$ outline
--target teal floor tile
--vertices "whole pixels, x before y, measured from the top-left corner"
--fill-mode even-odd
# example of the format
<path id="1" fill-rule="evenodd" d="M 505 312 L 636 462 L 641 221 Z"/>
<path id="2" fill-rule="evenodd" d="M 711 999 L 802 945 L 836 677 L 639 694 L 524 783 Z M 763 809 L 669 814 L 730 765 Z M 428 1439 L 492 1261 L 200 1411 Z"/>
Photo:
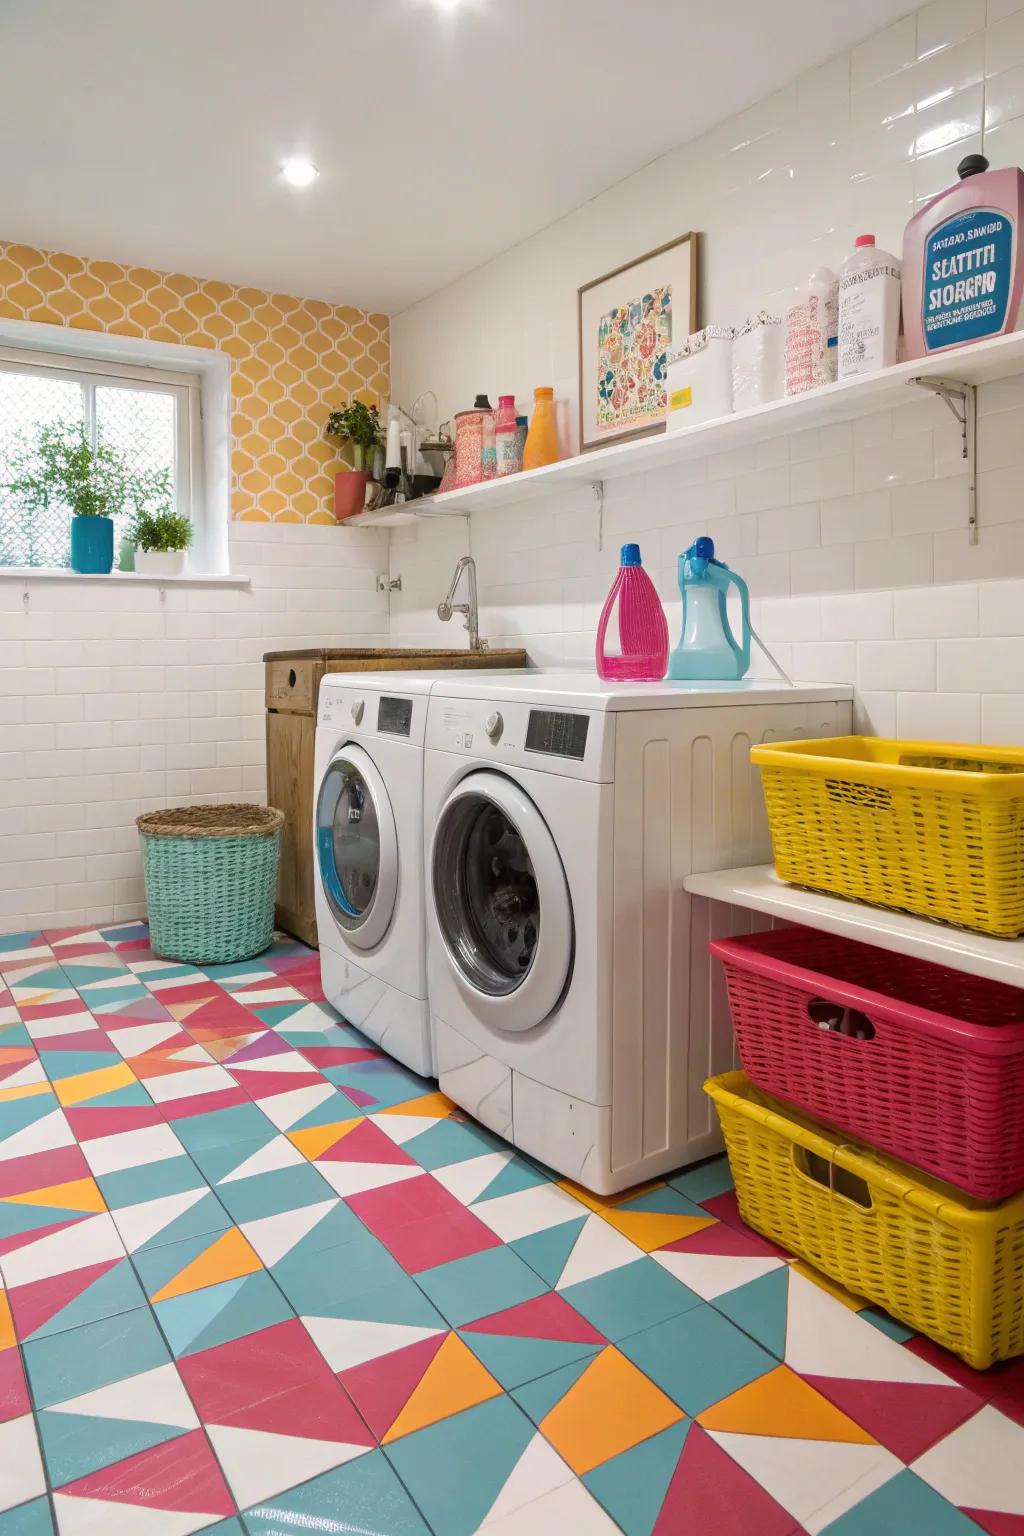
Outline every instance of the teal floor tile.
<path id="1" fill-rule="evenodd" d="M 412 1282 L 383 1244 L 360 1224 L 360 1230 L 351 1234 L 349 1240 L 339 1245 L 320 1250 L 313 1260 L 301 1243 L 270 1269 L 274 1278 L 298 1314 L 347 1316 L 344 1308 L 349 1298 L 402 1281 Z"/>
<path id="2" fill-rule="evenodd" d="M 226 1231 L 233 1223 L 214 1194 L 208 1189 L 198 1201 L 134 1249 L 133 1254 L 140 1255 L 188 1239 Z M 115 1213 L 115 1224 L 119 1214 Z"/>
<path id="3" fill-rule="evenodd" d="M 288 1319 L 294 1315 L 282 1294 L 268 1274 L 258 1272 L 241 1278 L 228 1281 L 155 1304 L 153 1310 L 176 1358 L 180 1358 L 244 1336 Z"/>
<path id="4" fill-rule="evenodd" d="M 435 1090 L 435 1084 L 403 1068 L 388 1058 L 382 1058 L 378 1061 L 350 1063 L 340 1067 L 330 1068 L 322 1075 L 344 1092 L 347 1087 L 356 1091 L 356 1097 L 351 1101 L 367 1113 L 385 1109 Z"/>
<path id="5" fill-rule="evenodd" d="M 671 1319 L 621 1340 L 618 1348 L 689 1415 L 693 1417 L 777 1366 L 776 1360 L 708 1304 L 703 1303 Z"/>
<path id="6" fill-rule="evenodd" d="M 700 1298 L 648 1255 L 598 1276 L 567 1287 L 560 1293 L 608 1339 L 614 1341 L 666 1320 L 700 1305 Z"/>
<path id="7" fill-rule="evenodd" d="M 215 1525 L 204 1527 L 201 1536 L 246 1536 L 246 1530 L 239 1518 L 233 1517 L 219 1522 Z"/>
<path id="8" fill-rule="evenodd" d="M 615 1209 L 639 1213 L 668 1214 L 700 1218 L 707 1221 L 708 1213 L 691 1199 L 672 1187 L 665 1185 L 637 1196 L 620 1201 Z"/>
<path id="9" fill-rule="evenodd" d="M 585 1373 L 590 1363 L 590 1358 L 584 1358 L 524 1384 L 512 1390 L 510 1394 L 519 1406 L 524 1410 L 535 1425 L 539 1425 L 554 1406 Z"/>
<path id="10" fill-rule="evenodd" d="M 78 1222 L 84 1218 L 81 1209 L 43 1205 L 35 1206 L 7 1200 L 0 1202 L 0 1241 L 17 1237 L 45 1227 L 51 1227 L 58 1223 Z"/>
<path id="11" fill-rule="evenodd" d="M 175 1122 L 176 1133 L 186 1150 L 201 1167 L 200 1160 L 196 1154 L 210 1148 L 225 1146 L 252 1140 L 258 1142 L 277 1130 L 255 1104 L 250 1102 L 183 1118 Z"/>
<path id="12" fill-rule="evenodd" d="M 109 1209 L 117 1210 L 164 1197 L 205 1188 L 207 1182 L 190 1157 L 180 1154 L 136 1167 L 123 1169 L 98 1176 L 97 1183 Z"/>
<path id="13" fill-rule="evenodd" d="M 233 1138 L 195 1148 L 190 1154 L 206 1179 L 214 1185 L 233 1173 L 276 1137 L 281 1134 L 266 1117 L 261 1115 L 262 1126 L 257 1128 L 255 1134 L 246 1138 Z"/>
<path id="14" fill-rule="evenodd" d="M 787 1327 L 788 1306 L 789 1268 L 784 1266 L 716 1297 L 713 1303 L 715 1308 L 780 1360 L 784 1359 Z"/>
<path id="15" fill-rule="evenodd" d="M 22 1099 L 0 1101 L 0 1142 L 34 1124 L 45 1116 L 61 1110 L 59 1102 L 51 1090 Z"/>
<path id="16" fill-rule="evenodd" d="M 0 1536 L 54 1536 L 55 1529 L 48 1498 L 42 1497 L 0 1514 Z"/>
<path id="17" fill-rule="evenodd" d="M 499 1397 L 388 1444 L 384 1451 L 433 1530 L 446 1536 L 475 1536 L 534 1434 L 534 1426 L 509 1397 Z"/>
<path id="18" fill-rule="evenodd" d="M 903 1324 L 882 1309 L 874 1306 L 869 1306 L 861 1309 L 858 1315 L 897 1342 L 904 1343 L 915 1336 L 915 1331 Z"/>
<path id="19" fill-rule="evenodd" d="M 64 1333 L 107 1318 L 112 1318 L 145 1305 L 146 1299 L 129 1259 L 125 1258 L 101 1275 L 27 1337 L 33 1341 Z"/>
<path id="20" fill-rule="evenodd" d="M 240 1223 L 299 1208 L 335 1198 L 335 1192 L 312 1165 L 304 1164 L 277 1170 L 217 1185 L 216 1192 L 234 1222 Z"/>
<path id="21" fill-rule="evenodd" d="M 511 1390 L 577 1361 L 587 1361 L 600 1351 L 602 1345 L 557 1339 L 539 1339 L 509 1335 L 485 1334 L 468 1329 L 459 1331 L 462 1339 L 506 1391 Z"/>
<path id="22" fill-rule="evenodd" d="M 147 1295 L 150 1299 L 208 1249 L 218 1239 L 214 1233 L 203 1233 L 167 1243 L 154 1248 L 142 1250 L 133 1255 L 133 1263 Z"/>
<path id="23" fill-rule="evenodd" d="M 904 1470 L 865 1498 L 852 1509 L 821 1530 L 821 1536 L 910 1536 L 913 1532 L 925 1536 L 978 1536 L 978 1526 L 909 1470 Z M 1014 1517 L 1008 1517 L 1007 1530 Z"/>
<path id="24" fill-rule="evenodd" d="M 375 1449 L 338 1468 L 291 1489 L 268 1502 L 245 1510 L 242 1516 L 249 1536 L 310 1536 L 314 1533 L 360 1536 L 429 1536 L 429 1529 L 382 1451 Z M 216 1536 L 219 1526 L 203 1536 Z"/>
<path id="25" fill-rule="evenodd" d="M 447 1117 L 405 1142 L 402 1149 L 427 1171 L 481 1156 L 491 1151 L 504 1149 L 507 1144 L 484 1127 L 474 1122 Z"/>
<path id="26" fill-rule="evenodd" d="M 663 1502 L 677 1465 L 690 1425 L 685 1421 L 674 1425 L 607 1461 L 583 1477 L 582 1481 L 627 1536 L 652 1536 Z"/>
<path id="27" fill-rule="evenodd" d="M 521 1258 L 550 1286 L 556 1285 L 587 1218 L 580 1217 L 514 1241 L 508 1245 L 511 1251 Z"/>
<path id="28" fill-rule="evenodd" d="M 170 1354 L 151 1311 L 146 1307 L 90 1324 L 77 1329 L 25 1343 L 23 1353 L 33 1400 L 37 1408 L 44 1408 L 168 1363 Z"/>
<path id="29" fill-rule="evenodd" d="M 526 1158 L 516 1154 L 476 1199 L 482 1201 L 498 1198 L 551 1182 L 549 1175 Z"/>
<path id="30" fill-rule="evenodd" d="M 50 1486 L 58 1487 L 136 1454 L 168 1442 L 186 1433 L 186 1428 L 147 1422 L 43 1410 L 38 1416 L 38 1425 Z"/>
<path id="31" fill-rule="evenodd" d="M 452 1327 L 458 1327 L 494 1312 L 541 1295 L 549 1288 L 530 1267 L 507 1247 L 498 1247 L 420 1272 L 415 1280 Z"/>
<path id="32" fill-rule="evenodd" d="M 122 1057 L 112 1048 L 92 1050 L 60 1050 L 44 1049 L 45 1042 L 40 1040 L 37 1044 L 39 1059 L 50 1082 L 57 1083 L 69 1078 L 104 1069 L 123 1065 Z"/>
<path id="33" fill-rule="evenodd" d="M 668 1181 L 671 1186 L 695 1202 L 700 1203 L 727 1192 L 733 1188 L 733 1181 L 727 1158 L 723 1155 L 669 1177 Z"/>
<path id="34" fill-rule="evenodd" d="M 41 931 L 36 930 L 0 935 L 0 966 L 5 956 L 26 949 L 44 947 Z M 45 946 L 48 951 L 50 946 Z"/>

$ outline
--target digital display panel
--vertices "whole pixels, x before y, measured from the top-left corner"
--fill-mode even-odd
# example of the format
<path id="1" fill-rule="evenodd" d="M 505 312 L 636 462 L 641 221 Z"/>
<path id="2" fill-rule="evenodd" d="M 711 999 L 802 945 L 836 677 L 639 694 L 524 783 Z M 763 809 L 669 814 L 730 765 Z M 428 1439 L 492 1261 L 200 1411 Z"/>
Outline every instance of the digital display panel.
<path id="1" fill-rule="evenodd" d="M 382 696 L 379 702 L 377 724 L 378 731 L 405 737 L 410 737 L 413 706 L 411 699 Z"/>
<path id="2" fill-rule="evenodd" d="M 542 710 L 530 710 L 525 745 L 527 751 L 580 760 L 584 759 L 589 721 L 588 715 Z"/>

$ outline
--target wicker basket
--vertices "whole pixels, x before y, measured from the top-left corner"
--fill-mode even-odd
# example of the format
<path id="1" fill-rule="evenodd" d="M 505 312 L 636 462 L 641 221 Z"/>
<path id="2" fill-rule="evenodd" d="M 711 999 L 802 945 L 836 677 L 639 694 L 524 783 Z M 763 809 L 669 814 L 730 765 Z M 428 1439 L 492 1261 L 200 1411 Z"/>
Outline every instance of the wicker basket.
<path id="1" fill-rule="evenodd" d="M 241 803 L 172 808 L 148 813 L 136 818 L 142 842 L 151 947 L 158 956 L 195 963 L 226 963 L 251 958 L 269 947 L 273 938 L 274 901 L 284 813 L 272 808 Z"/>
<path id="2" fill-rule="evenodd" d="M 1024 749 L 849 737 L 754 745 L 750 758 L 760 768 L 777 871 L 784 881 L 1007 938 L 1024 933 Z"/>
<path id="3" fill-rule="evenodd" d="M 725 1140 L 741 1216 L 752 1228 L 807 1261 L 854 1294 L 866 1298 L 979 1369 L 1024 1353 L 1024 1195 L 989 1206 L 864 1146 L 850 1143 L 759 1092 L 740 1071 L 709 1078 L 704 1089 L 715 1101 Z"/>

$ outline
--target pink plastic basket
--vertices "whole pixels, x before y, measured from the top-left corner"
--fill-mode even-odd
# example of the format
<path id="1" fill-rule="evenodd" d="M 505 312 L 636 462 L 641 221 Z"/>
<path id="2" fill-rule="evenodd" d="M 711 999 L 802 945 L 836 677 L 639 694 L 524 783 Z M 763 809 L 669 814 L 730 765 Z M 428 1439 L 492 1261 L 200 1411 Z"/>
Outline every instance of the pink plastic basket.
<path id="1" fill-rule="evenodd" d="M 814 930 L 794 927 L 711 943 L 710 948 L 724 963 L 733 1019 L 744 1069 L 760 1088 L 823 1121 L 987 1201 L 1001 1200 L 1024 1189 L 1024 991 Z"/>

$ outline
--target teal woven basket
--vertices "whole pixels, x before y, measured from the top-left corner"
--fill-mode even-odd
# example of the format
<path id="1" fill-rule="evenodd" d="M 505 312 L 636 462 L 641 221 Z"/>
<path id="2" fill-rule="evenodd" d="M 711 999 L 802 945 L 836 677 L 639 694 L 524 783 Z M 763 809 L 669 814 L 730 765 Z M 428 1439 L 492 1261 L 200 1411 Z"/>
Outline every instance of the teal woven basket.
<path id="1" fill-rule="evenodd" d="M 151 948 L 158 956 L 195 963 L 224 963 L 248 959 L 267 949 L 273 941 L 275 893 L 284 814 L 276 809 L 245 804 L 225 804 L 174 808 L 147 813 L 137 818 L 142 845 Z"/>

